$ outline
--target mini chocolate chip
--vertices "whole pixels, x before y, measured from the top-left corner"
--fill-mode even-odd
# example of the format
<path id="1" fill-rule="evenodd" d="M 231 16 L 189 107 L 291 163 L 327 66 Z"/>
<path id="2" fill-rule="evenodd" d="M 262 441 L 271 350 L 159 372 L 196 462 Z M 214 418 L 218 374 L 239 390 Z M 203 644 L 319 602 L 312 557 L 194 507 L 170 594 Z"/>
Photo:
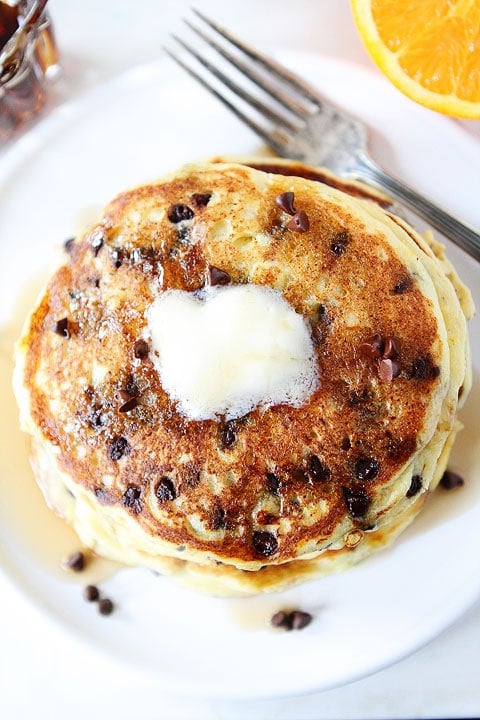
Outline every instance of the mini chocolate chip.
<path id="1" fill-rule="evenodd" d="M 138 403 L 137 399 L 135 397 L 131 397 L 128 401 L 124 402 L 118 409 L 120 413 L 125 413 L 130 411 L 137 407 Z"/>
<path id="2" fill-rule="evenodd" d="M 439 484 L 446 490 L 450 490 L 464 485 L 464 479 L 458 474 L 452 471 L 448 470 L 444 472 Z"/>
<path id="3" fill-rule="evenodd" d="M 136 397 L 126 390 L 120 390 L 118 394 L 119 398 L 119 405 L 118 409 L 120 413 L 128 412 L 135 408 L 138 404 L 138 401 Z"/>
<path id="4" fill-rule="evenodd" d="M 361 354 L 367 357 L 374 359 L 380 358 L 383 353 L 383 341 L 381 336 L 379 333 L 375 333 L 359 345 L 359 350 Z"/>
<path id="5" fill-rule="evenodd" d="M 340 256 L 345 252 L 350 241 L 350 237 L 348 231 L 341 231 L 333 236 L 331 240 L 330 248 L 334 254 Z"/>
<path id="6" fill-rule="evenodd" d="M 128 442 L 125 437 L 120 436 L 116 436 L 113 440 L 109 446 L 108 455 L 110 459 L 116 461 L 120 459 L 129 452 L 130 448 Z"/>
<path id="7" fill-rule="evenodd" d="M 434 365 L 428 357 L 421 357 L 413 360 L 411 370 L 411 374 L 413 378 L 421 380 L 434 379 L 440 374 L 440 368 Z"/>
<path id="8" fill-rule="evenodd" d="M 100 595 L 98 588 L 94 585 L 87 585 L 84 589 L 83 595 L 85 600 L 88 602 L 94 602 L 98 600 Z"/>
<path id="9" fill-rule="evenodd" d="M 416 495 L 421 490 L 422 486 L 422 476 L 418 474 L 412 475 L 412 477 L 410 486 L 406 494 L 406 497 L 412 497 Z"/>
<path id="10" fill-rule="evenodd" d="M 123 506 L 131 510 L 134 514 L 138 514 L 142 511 L 141 493 L 141 489 L 138 487 L 133 485 L 129 485 L 126 490 L 122 496 L 121 501 Z"/>
<path id="11" fill-rule="evenodd" d="M 325 305 L 321 303 L 318 307 L 317 314 L 317 320 L 322 323 L 326 323 L 329 322 L 329 319 L 326 306 Z"/>
<path id="12" fill-rule="evenodd" d="M 394 378 L 398 376 L 400 372 L 400 366 L 396 361 L 389 358 L 382 358 L 378 360 L 378 374 L 381 380 L 387 382 L 391 382 Z"/>
<path id="13" fill-rule="evenodd" d="M 374 479 L 378 474 L 380 470 L 380 466 L 377 460 L 373 458 L 359 458 L 355 463 L 355 474 L 357 478 L 361 481 L 368 481 Z"/>
<path id="14" fill-rule="evenodd" d="M 176 224 L 182 221 L 188 220 L 194 217 L 194 211 L 188 206 L 184 204 L 173 204 L 169 209 L 168 214 L 168 218 L 170 222 Z"/>
<path id="15" fill-rule="evenodd" d="M 411 289 L 412 285 L 412 280 L 409 276 L 405 276 L 398 281 L 395 285 L 393 290 L 395 294 L 402 294 L 406 292 Z"/>
<path id="16" fill-rule="evenodd" d="M 90 425 L 93 429 L 97 429 L 103 426 L 104 420 L 104 414 L 100 408 L 93 408 L 88 417 L 88 421 Z"/>
<path id="17" fill-rule="evenodd" d="M 312 619 L 313 619 L 311 614 L 300 610 L 296 610 L 291 613 L 290 625 L 293 630 L 298 630 L 302 629 L 311 623 Z"/>
<path id="18" fill-rule="evenodd" d="M 265 531 L 255 531 L 253 534 L 252 540 L 255 551 L 259 554 L 265 556 L 269 556 L 275 554 L 278 549 L 278 540 L 271 532 Z"/>
<path id="19" fill-rule="evenodd" d="M 64 562 L 64 566 L 69 569 L 75 572 L 80 572 L 84 570 L 85 566 L 85 555 L 80 551 L 76 551 L 66 558 Z"/>
<path id="20" fill-rule="evenodd" d="M 283 627 L 290 630 L 290 616 L 291 614 L 283 610 L 279 610 L 271 618 L 271 625 L 274 627 Z"/>
<path id="21" fill-rule="evenodd" d="M 99 251 L 104 243 L 104 234 L 102 229 L 98 228 L 93 234 L 91 241 L 91 246 L 94 252 L 95 257 L 97 256 Z"/>
<path id="22" fill-rule="evenodd" d="M 171 479 L 165 476 L 159 481 L 155 490 L 155 494 L 159 502 L 172 501 L 177 497 L 175 487 Z"/>
<path id="23" fill-rule="evenodd" d="M 114 605 L 112 601 L 108 598 L 102 598 L 98 604 L 98 610 L 100 614 L 106 616 L 112 613 L 114 609 Z"/>
<path id="24" fill-rule="evenodd" d="M 147 357 L 149 353 L 149 346 L 147 342 L 143 339 L 138 339 L 134 344 L 133 349 L 133 353 L 135 358 L 139 359 L 143 359 Z"/>
<path id="25" fill-rule="evenodd" d="M 54 332 L 62 337 L 66 338 L 66 339 L 70 338 L 70 334 L 69 323 L 68 318 L 63 318 L 57 321 L 54 327 Z"/>
<path id="26" fill-rule="evenodd" d="M 281 610 L 273 615 L 270 622 L 273 627 L 283 628 L 288 631 L 293 630 L 299 630 L 310 624 L 313 618 L 311 614 L 300 610 L 296 610 L 289 612 Z"/>
<path id="27" fill-rule="evenodd" d="M 198 207 L 207 206 L 211 198 L 211 193 L 194 193 L 192 196 L 192 200 L 194 204 Z"/>
<path id="28" fill-rule="evenodd" d="M 224 448 L 230 448 L 235 443 L 236 439 L 236 432 L 235 427 L 232 421 L 227 421 L 224 425 L 221 431 L 221 443 Z"/>
<path id="29" fill-rule="evenodd" d="M 343 487 L 343 491 L 345 503 L 349 512 L 352 517 L 361 517 L 365 515 L 371 502 L 369 497 L 362 488 L 354 490 L 347 487 Z"/>
<path id="30" fill-rule="evenodd" d="M 281 486 L 281 482 L 277 475 L 272 472 L 266 472 L 266 486 L 268 491 L 276 495 L 280 493 Z"/>
<path id="31" fill-rule="evenodd" d="M 74 236 L 64 241 L 64 248 L 67 253 L 69 253 L 71 252 L 73 248 L 73 244 L 75 240 Z"/>
<path id="32" fill-rule="evenodd" d="M 310 227 L 309 219 L 305 211 L 302 210 L 295 212 L 291 220 L 287 223 L 286 227 L 290 230 L 299 232 L 303 233 L 308 231 Z"/>
<path id="33" fill-rule="evenodd" d="M 309 458 L 307 464 L 307 471 L 311 479 L 318 482 L 323 481 L 329 480 L 331 476 L 331 472 L 329 468 L 322 463 L 318 456 L 312 454 Z"/>
<path id="34" fill-rule="evenodd" d="M 399 346 L 398 340 L 392 337 L 388 337 L 384 339 L 382 352 L 383 358 L 388 359 L 394 359 L 398 357 L 400 351 Z"/>
<path id="35" fill-rule="evenodd" d="M 283 193 L 279 194 L 275 199 L 275 204 L 282 210 L 286 213 L 290 215 L 295 215 L 296 211 L 294 207 L 294 193 L 290 191 Z"/>
<path id="36" fill-rule="evenodd" d="M 218 268 L 214 266 L 208 266 L 208 278 L 209 284 L 213 286 L 218 285 L 226 285 L 231 282 L 231 278 L 229 274 L 225 271 Z"/>
<path id="37" fill-rule="evenodd" d="M 226 513 L 224 509 L 220 506 L 216 505 L 213 510 L 211 521 L 210 526 L 211 524 L 211 529 L 215 531 L 224 528 L 226 524 Z"/>
<path id="38" fill-rule="evenodd" d="M 428 379 L 428 372 L 429 364 L 427 358 L 416 358 L 412 364 L 411 373 L 414 378 L 421 379 Z"/>
<path id="39" fill-rule="evenodd" d="M 346 451 L 350 450 L 352 446 L 351 443 L 350 437 L 346 436 L 345 436 L 342 441 L 341 445 L 341 449 L 345 451 Z"/>

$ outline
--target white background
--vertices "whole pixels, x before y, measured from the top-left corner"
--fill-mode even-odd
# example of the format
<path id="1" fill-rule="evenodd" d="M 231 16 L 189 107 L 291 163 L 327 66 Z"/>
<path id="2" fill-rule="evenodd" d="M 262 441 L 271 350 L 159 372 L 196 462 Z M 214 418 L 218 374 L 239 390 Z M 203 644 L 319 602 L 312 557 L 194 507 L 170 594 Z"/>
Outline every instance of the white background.
<path id="1" fill-rule="evenodd" d="M 271 701 L 212 701 L 189 698 L 187 686 L 183 697 L 168 696 L 158 690 L 154 679 L 127 671 L 92 652 L 51 625 L 0 575 L 0 717 L 9 720 L 81 718 L 195 719 L 237 718 L 299 720 L 305 719 L 474 717 L 480 715 L 480 686 L 478 680 L 480 661 L 480 608 L 478 604 L 440 637 L 409 658 L 364 680 L 316 695 Z M 126 69 L 159 56 L 170 32 L 180 30 L 180 18 L 187 13 L 190 3 L 155 0 L 81 0 L 51 0 L 50 5 L 63 60 L 63 77 L 55 91 L 56 100 L 75 96 Z M 197 6 L 264 49 L 308 50 L 372 66 L 356 35 L 347 0 L 244 0 L 240 1 L 198 0 Z M 478 133 L 477 124 L 468 123 L 469 128 Z"/>

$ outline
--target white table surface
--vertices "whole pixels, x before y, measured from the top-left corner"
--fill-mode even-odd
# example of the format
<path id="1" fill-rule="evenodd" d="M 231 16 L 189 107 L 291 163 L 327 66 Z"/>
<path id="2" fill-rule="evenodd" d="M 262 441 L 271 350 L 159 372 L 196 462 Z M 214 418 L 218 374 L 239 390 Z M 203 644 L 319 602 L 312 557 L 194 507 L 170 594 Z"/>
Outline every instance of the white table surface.
<path id="1" fill-rule="evenodd" d="M 480 603 L 434 641 L 408 658 L 372 676 L 343 687 L 303 697 L 256 701 L 199 700 L 188 696 L 170 696 L 160 693 L 153 678 L 129 673 L 52 626 L 11 584 L 0 571 L 0 718 L 5 720 L 106 718 L 145 720 L 189 718 L 197 720 L 248 718 L 252 720 L 276 719 L 301 720 L 364 718 L 454 718 L 480 716 L 480 684 L 478 680 L 480 661 Z M 51 0 L 50 5 L 63 60 L 63 77 L 55 92 L 55 102 L 74 97 L 132 66 L 157 58 L 169 33 L 180 28 L 180 18 L 188 12 L 191 3 L 181 0 Z M 264 49 L 307 50 L 344 58 L 372 67 L 354 29 L 347 0 L 196 0 L 195 5 Z M 479 123 L 467 123 L 477 133 Z"/>

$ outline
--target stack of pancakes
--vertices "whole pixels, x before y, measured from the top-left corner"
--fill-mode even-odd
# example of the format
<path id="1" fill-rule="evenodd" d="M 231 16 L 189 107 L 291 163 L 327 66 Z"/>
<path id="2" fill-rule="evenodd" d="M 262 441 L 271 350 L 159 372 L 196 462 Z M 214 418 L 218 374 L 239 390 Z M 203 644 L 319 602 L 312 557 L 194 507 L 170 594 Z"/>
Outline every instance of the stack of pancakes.
<path id="1" fill-rule="evenodd" d="M 48 503 L 74 527 L 83 543 L 99 554 L 127 564 L 146 566 L 211 594 L 236 595 L 270 591 L 346 568 L 389 543 L 410 523 L 442 476 L 459 423 L 456 415 L 470 388 L 471 374 L 466 321 L 473 311 L 470 295 L 433 239 L 420 236 L 402 220 L 387 211 L 388 199 L 355 183 L 342 181 L 328 173 L 287 161 L 222 162 L 218 160 L 186 167 L 160 181 L 124 192 L 108 205 L 96 224 L 66 246 L 66 260 L 50 280 L 17 345 L 14 383 L 24 430 L 32 436 L 32 465 Z M 257 406 L 241 417 L 192 420 L 165 390 L 153 361 L 147 318 L 153 301 L 170 289 L 199 293 L 214 279 L 231 285 L 252 284 L 272 288 L 305 320 L 311 333 L 320 382 L 301 405 Z"/>

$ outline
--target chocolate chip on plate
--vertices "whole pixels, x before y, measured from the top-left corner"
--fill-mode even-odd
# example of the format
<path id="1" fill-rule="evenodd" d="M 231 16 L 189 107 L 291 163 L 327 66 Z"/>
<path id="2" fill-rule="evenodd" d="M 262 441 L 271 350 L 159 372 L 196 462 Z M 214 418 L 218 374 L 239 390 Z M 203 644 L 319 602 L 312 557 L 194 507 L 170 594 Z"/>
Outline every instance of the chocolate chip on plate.
<path id="1" fill-rule="evenodd" d="M 448 470 L 444 472 L 439 484 L 446 490 L 450 490 L 464 485 L 464 479 L 458 474 L 452 471 Z"/>
<path id="2" fill-rule="evenodd" d="M 94 602 L 98 600 L 100 596 L 99 590 L 97 586 L 93 585 L 87 585 L 84 589 L 83 595 L 85 600 L 88 602 Z"/>
<path id="3" fill-rule="evenodd" d="M 86 562 L 84 553 L 80 551 L 75 551 L 65 559 L 64 563 L 64 567 L 75 572 L 80 572 L 84 570 Z"/>
<path id="4" fill-rule="evenodd" d="M 98 604 L 98 610 L 100 614 L 106 616 L 112 613 L 114 609 L 114 605 L 112 601 L 108 598 L 102 598 Z"/>
<path id="5" fill-rule="evenodd" d="M 289 630 L 290 624 L 290 613 L 283 610 L 279 610 L 272 617 L 270 622 L 272 626 L 277 627 L 284 627 Z"/>
<path id="6" fill-rule="evenodd" d="M 291 613 L 291 628 L 294 630 L 298 630 L 302 629 L 311 623 L 312 619 L 312 615 L 310 613 L 298 610 L 296 610 Z"/>
<path id="7" fill-rule="evenodd" d="M 300 630 L 310 624 L 313 618 L 311 614 L 307 612 L 299 610 L 288 611 L 280 610 L 273 615 L 270 622 L 273 627 L 283 628 L 286 630 Z"/>

